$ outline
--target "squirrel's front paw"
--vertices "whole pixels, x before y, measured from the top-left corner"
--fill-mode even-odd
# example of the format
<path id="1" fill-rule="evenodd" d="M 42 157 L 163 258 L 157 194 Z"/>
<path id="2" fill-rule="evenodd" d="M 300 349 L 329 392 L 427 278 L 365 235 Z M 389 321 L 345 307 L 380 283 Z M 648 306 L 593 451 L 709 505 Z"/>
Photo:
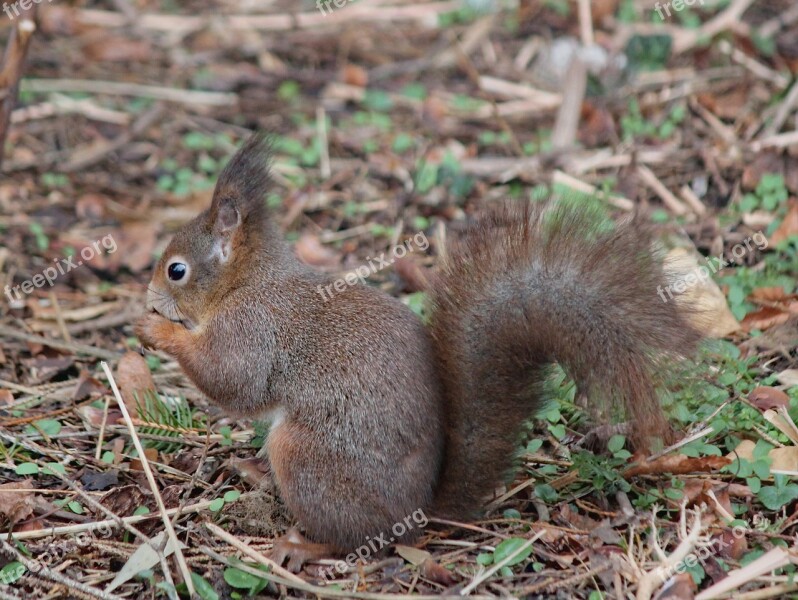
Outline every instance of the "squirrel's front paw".
<path id="1" fill-rule="evenodd" d="M 149 312 L 136 321 L 134 328 L 134 333 L 144 347 L 166 350 L 173 340 L 175 333 L 176 325 L 158 313 L 154 312 Z"/>

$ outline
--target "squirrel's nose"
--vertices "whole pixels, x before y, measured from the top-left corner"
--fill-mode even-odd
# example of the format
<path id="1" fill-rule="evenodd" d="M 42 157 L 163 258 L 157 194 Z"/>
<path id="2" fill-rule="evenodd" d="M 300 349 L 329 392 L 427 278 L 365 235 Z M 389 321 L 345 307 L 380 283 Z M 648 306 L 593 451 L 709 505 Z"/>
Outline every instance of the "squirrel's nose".
<path id="1" fill-rule="evenodd" d="M 163 293 L 158 290 L 151 287 L 148 287 L 146 302 L 146 310 L 151 311 L 155 310 L 155 306 L 158 302 L 159 298 L 163 297 Z"/>

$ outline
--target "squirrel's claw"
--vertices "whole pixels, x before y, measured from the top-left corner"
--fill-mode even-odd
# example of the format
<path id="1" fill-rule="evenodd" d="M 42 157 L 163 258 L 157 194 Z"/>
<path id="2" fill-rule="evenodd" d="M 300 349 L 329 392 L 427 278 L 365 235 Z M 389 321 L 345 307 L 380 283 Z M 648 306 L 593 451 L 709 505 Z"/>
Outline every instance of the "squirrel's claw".
<path id="1" fill-rule="evenodd" d="M 323 558 L 329 558 L 338 554 L 331 545 L 310 542 L 293 527 L 286 535 L 275 541 L 270 557 L 277 564 L 282 565 L 287 558 L 288 560 L 287 568 L 292 572 L 299 573 L 306 562 Z"/>

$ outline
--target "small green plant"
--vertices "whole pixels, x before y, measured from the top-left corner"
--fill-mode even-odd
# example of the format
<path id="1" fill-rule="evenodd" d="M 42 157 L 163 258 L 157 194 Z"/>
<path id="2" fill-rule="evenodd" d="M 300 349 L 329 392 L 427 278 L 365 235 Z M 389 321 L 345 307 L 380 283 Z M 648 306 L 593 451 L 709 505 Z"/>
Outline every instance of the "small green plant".
<path id="1" fill-rule="evenodd" d="M 686 108 L 682 105 L 675 105 L 663 120 L 658 124 L 643 117 L 639 104 L 636 99 L 630 99 L 628 113 L 622 117 L 621 122 L 622 135 L 626 141 L 638 138 L 651 138 L 665 140 L 671 137 L 676 130 L 678 125 L 683 121 L 686 115 Z"/>
<path id="2" fill-rule="evenodd" d="M 209 506 L 209 510 L 213 512 L 219 512 L 225 505 L 230 504 L 238 500 L 241 494 L 238 490 L 228 490 L 222 497 L 214 499 Z"/>
<path id="3" fill-rule="evenodd" d="M 476 558 L 477 563 L 485 567 L 498 564 L 506 560 L 508 557 L 513 556 L 499 571 L 500 575 L 504 577 L 510 577 L 514 574 L 510 567 L 520 564 L 528 559 L 534 548 L 528 544 L 528 540 L 521 538 L 510 538 L 504 540 L 498 544 L 492 553 L 481 553 Z"/>
<path id="4" fill-rule="evenodd" d="M 233 566 L 225 569 L 223 576 L 226 583 L 235 590 L 231 594 L 231 598 L 254 597 L 264 590 L 268 584 L 268 580 L 264 577 L 259 577 L 241 569 Z M 261 571 L 265 574 L 269 572 L 269 568 L 262 565 L 250 565 L 236 559 L 231 559 L 231 562 L 242 565 L 254 570 Z"/>
<path id="5" fill-rule="evenodd" d="M 433 187 L 441 185 L 446 187 L 451 195 L 457 198 L 466 198 L 472 191 L 474 184 L 473 178 L 463 173 L 460 164 L 451 152 L 447 152 L 440 163 L 435 163 L 421 159 L 417 166 L 415 178 L 415 186 L 417 193 L 424 194 L 430 191 Z"/>
<path id="6" fill-rule="evenodd" d="M 35 240 L 37 248 L 40 252 L 46 251 L 49 247 L 50 241 L 44 230 L 43 226 L 37 222 L 31 222 L 29 225 L 29 229 Z"/>
<path id="7" fill-rule="evenodd" d="M 145 422 L 140 426 L 140 431 L 144 434 L 163 437 L 175 438 L 175 442 L 170 442 L 146 439 L 142 439 L 142 444 L 146 447 L 155 448 L 161 452 L 169 454 L 176 451 L 180 446 L 180 437 L 184 434 L 199 430 L 204 430 L 206 426 L 204 413 L 192 409 L 184 397 L 173 399 L 168 405 L 155 391 L 147 391 L 140 400 L 137 396 L 136 403 L 139 419 Z"/>
<path id="8" fill-rule="evenodd" d="M 751 491 L 756 494 L 761 493 L 763 489 L 761 483 L 762 480 L 767 480 L 770 476 L 770 472 L 771 458 L 767 455 L 773 448 L 773 446 L 759 439 L 752 453 L 752 460 L 744 458 L 738 457 L 730 464 L 723 468 L 723 471 L 740 478 L 744 478 Z M 774 493 L 775 489 L 764 493 L 770 502 L 775 499 Z M 760 495 L 760 498 L 767 507 L 768 505 Z"/>
<path id="9" fill-rule="evenodd" d="M 768 211 L 773 211 L 780 207 L 787 199 L 789 195 L 784 178 L 781 174 L 765 173 L 761 178 L 754 192 L 745 194 L 740 201 L 739 207 L 741 211 L 745 213 L 754 211 L 760 209 Z"/>
<path id="10" fill-rule="evenodd" d="M 789 479 L 786 475 L 780 474 L 774 475 L 774 485 L 770 486 L 762 486 L 756 496 L 764 506 L 771 510 L 778 510 L 787 504 L 798 498 L 798 484 L 792 483 L 788 483 Z"/>

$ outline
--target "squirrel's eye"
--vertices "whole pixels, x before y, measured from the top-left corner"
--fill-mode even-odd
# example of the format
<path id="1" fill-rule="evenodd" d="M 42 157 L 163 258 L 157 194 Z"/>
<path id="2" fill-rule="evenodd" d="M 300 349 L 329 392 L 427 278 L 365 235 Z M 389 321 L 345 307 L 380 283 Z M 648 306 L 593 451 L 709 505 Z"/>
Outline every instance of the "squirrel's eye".
<path id="1" fill-rule="evenodd" d="M 175 281 L 179 281 L 183 279 L 187 273 L 188 270 L 186 264 L 179 262 L 175 262 L 170 264 L 167 270 L 168 276 L 170 280 Z"/>

